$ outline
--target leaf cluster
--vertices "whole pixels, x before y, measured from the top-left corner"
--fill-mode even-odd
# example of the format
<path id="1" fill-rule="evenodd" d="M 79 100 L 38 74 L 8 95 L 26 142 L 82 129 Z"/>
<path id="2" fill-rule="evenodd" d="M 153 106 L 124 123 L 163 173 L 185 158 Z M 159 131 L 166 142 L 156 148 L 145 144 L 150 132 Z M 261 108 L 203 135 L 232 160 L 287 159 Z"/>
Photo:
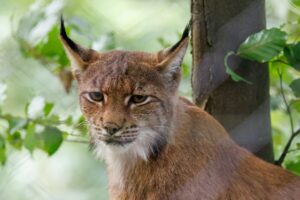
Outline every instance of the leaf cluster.
<path id="1" fill-rule="evenodd" d="M 276 164 L 281 165 L 284 161 L 287 154 L 291 152 L 296 153 L 294 158 L 285 163 L 286 167 L 300 174 L 300 165 L 294 163 L 300 163 L 300 157 L 297 153 L 300 149 L 300 143 L 295 142 L 300 131 L 295 129 L 294 118 L 300 115 L 300 42 L 297 38 L 292 40 L 291 37 L 291 33 L 284 30 L 284 26 L 281 28 L 277 28 L 265 29 L 248 37 L 239 47 L 236 52 L 229 52 L 224 59 L 224 64 L 227 72 L 234 81 L 242 81 L 251 84 L 251 82 L 240 76 L 232 70 L 228 64 L 228 60 L 230 56 L 235 55 L 248 60 L 261 63 L 269 63 L 271 74 L 275 71 L 275 75 L 278 76 L 277 80 L 274 76 L 270 77 L 278 82 L 273 82 L 272 89 L 277 90 L 277 94 L 282 95 L 282 101 L 284 105 L 282 109 L 285 111 L 289 119 L 291 132 L 288 140 L 279 157 L 275 162 Z M 277 105 L 274 109 L 280 109 Z M 291 150 L 292 145 L 296 147 Z M 298 166 L 297 171 L 295 166 Z"/>
<path id="2" fill-rule="evenodd" d="M 24 117 L 3 113 L 0 108 L 0 163 L 4 165 L 8 157 L 7 150 L 8 148 L 12 148 L 16 150 L 22 150 L 23 148 L 27 149 L 32 154 L 34 150 L 39 149 L 45 152 L 50 156 L 57 152 L 63 141 L 67 141 L 75 137 L 75 140 L 70 140 L 78 142 L 88 143 L 86 136 L 87 134 L 87 129 L 85 125 L 85 122 L 82 117 L 75 119 L 71 116 L 69 116 L 62 120 L 58 115 L 53 112 L 54 104 L 45 101 L 40 97 L 36 97 L 24 107 Z"/>

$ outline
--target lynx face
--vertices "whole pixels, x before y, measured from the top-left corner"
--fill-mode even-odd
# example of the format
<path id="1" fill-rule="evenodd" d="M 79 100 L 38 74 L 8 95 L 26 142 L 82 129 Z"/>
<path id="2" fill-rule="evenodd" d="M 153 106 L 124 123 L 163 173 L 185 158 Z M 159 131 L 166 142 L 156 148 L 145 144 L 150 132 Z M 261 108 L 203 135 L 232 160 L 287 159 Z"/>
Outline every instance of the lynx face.
<path id="1" fill-rule="evenodd" d="M 79 83 L 79 94 L 81 109 L 90 127 L 91 140 L 95 147 L 106 148 L 110 151 L 119 152 L 119 153 L 130 150 L 136 150 L 135 156 L 140 156 L 145 160 L 149 151 L 155 152 L 165 142 L 168 135 L 168 128 L 170 125 L 167 119 L 172 117 L 172 103 L 169 97 L 174 95 L 168 89 L 163 74 L 156 70 L 154 65 L 148 64 L 138 60 L 139 56 L 135 53 L 118 51 L 103 54 L 98 60 L 91 64 L 81 76 Z"/>
<path id="2" fill-rule="evenodd" d="M 184 37 L 173 47 L 154 54 L 139 52 L 115 51 L 104 53 L 100 53 L 80 46 L 67 37 L 62 20 L 61 27 L 61 38 L 72 65 L 74 74 L 78 82 L 80 106 L 84 116 L 88 123 L 91 137 L 91 142 L 97 153 L 105 158 L 109 155 L 123 155 L 124 153 L 134 158 L 141 158 L 145 160 L 151 155 L 157 154 L 160 150 L 167 143 L 172 125 L 173 112 L 177 89 L 180 77 L 180 66 L 186 50 L 188 42 L 188 36 Z"/>

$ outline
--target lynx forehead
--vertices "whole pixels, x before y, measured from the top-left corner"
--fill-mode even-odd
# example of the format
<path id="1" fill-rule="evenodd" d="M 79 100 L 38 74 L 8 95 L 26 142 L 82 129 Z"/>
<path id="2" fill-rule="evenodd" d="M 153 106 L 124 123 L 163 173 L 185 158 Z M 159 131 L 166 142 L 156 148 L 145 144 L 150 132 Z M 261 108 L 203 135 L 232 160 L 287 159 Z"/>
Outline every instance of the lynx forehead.
<path id="1" fill-rule="evenodd" d="M 158 63 L 158 58 L 153 56 L 152 54 L 132 52 L 120 51 L 112 51 L 98 56 L 97 60 L 89 65 L 86 71 L 82 76 L 82 84 L 80 85 L 85 87 L 92 86 L 96 88 L 100 88 L 104 93 L 118 91 L 124 92 L 131 93 L 137 88 L 141 89 L 146 86 L 150 85 L 158 87 L 164 87 L 163 80 L 159 73 L 155 68 Z"/>

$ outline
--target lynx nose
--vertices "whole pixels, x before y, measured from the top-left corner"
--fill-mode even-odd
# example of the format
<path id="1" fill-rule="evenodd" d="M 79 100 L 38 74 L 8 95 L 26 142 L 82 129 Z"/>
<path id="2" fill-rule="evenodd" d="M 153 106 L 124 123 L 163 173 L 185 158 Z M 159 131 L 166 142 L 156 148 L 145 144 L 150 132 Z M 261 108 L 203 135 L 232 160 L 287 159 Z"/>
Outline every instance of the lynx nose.
<path id="1" fill-rule="evenodd" d="M 122 128 L 117 125 L 118 124 L 112 123 L 106 123 L 104 126 L 104 128 L 107 132 L 109 135 L 113 135 L 121 129 Z"/>

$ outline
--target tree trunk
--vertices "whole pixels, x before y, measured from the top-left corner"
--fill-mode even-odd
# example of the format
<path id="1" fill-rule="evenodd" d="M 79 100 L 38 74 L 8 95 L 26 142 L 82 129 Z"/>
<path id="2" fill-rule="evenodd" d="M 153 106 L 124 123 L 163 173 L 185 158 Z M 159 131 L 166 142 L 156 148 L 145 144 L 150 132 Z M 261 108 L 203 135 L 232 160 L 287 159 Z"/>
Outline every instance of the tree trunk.
<path id="1" fill-rule="evenodd" d="M 230 66 L 241 76 L 252 82 L 252 85 L 245 83 L 232 81 L 225 72 L 224 62 L 224 58 L 227 52 L 236 50 L 246 37 L 265 28 L 265 0 L 192 0 L 191 10 L 193 23 L 192 28 L 193 64 L 192 83 L 194 100 L 197 105 L 202 106 L 220 122 L 228 131 L 234 140 L 260 157 L 268 161 L 273 161 L 273 154 L 270 123 L 269 94 L 269 77 L 267 65 L 251 62 L 234 57 L 230 58 Z"/>

